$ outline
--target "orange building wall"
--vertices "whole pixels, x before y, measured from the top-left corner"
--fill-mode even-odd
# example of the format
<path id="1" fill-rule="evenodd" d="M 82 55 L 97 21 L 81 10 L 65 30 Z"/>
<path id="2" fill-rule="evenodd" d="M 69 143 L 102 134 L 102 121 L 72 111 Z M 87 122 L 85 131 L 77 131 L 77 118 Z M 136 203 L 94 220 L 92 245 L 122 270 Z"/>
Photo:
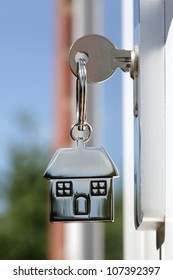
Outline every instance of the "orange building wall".
<path id="1" fill-rule="evenodd" d="M 61 0 L 55 1 L 55 9 L 54 13 L 55 21 L 55 79 L 54 116 L 54 144 L 53 151 L 61 147 L 68 147 L 70 144 L 70 139 L 71 113 L 71 74 L 70 69 L 68 65 L 68 56 L 69 48 L 71 44 L 71 29 L 72 21 L 71 0 Z M 49 228 L 49 247 L 48 258 L 52 260 L 57 259 L 64 259 L 64 223 L 50 223 Z"/>

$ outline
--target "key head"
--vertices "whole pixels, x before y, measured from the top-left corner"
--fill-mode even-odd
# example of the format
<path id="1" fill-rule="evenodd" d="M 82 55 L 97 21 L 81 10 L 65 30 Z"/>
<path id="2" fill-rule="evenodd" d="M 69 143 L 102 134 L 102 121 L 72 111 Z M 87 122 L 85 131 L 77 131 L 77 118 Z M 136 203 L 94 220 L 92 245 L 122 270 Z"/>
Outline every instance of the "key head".
<path id="1" fill-rule="evenodd" d="M 112 76 L 116 69 L 115 66 L 114 56 L 116 51 L 116 48 L 111 41 L 110 41 L 106 38 L 100 35 L 96 34 L 92 34 L 80 38 L 71 46 L 69 54 L 69 62 L 71 70 L 76 77 L 77 75 L 77 58 L 78 60 L 81 54 L 82 57 L 86 56 L 87 64 L 86 62 L 87 76 L 87 82 L 90 83 L 94 83 L 101 82 L 107 79 Z"/>

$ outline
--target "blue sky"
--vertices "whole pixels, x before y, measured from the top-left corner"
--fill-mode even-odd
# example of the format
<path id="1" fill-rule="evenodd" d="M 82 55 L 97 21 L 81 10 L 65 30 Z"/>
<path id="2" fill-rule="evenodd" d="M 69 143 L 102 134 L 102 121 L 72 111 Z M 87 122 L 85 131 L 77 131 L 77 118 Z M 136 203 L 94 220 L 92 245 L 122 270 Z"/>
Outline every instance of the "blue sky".
<path id="1" fill-rule="evenodd" d="M 105 133 L 106 137 L 104 138 L 105 146 L 106 147 L 121 171 L 122 145 L 122 102 L 121 83 L 121 79 L 122 71 L 118 69 L 109 80 L 105 81 L 105 91 L 104 95 L 105 103 L 104 101 L 106 111 L 105 116 Z M 104 0 L 104 11 L 105 15 L 104 30 L 104 35 L 115 44 L 117 48 L 121 48 L 121 1 L 108 0 L 108 1 Z M 106 136 L 109 135 L 109 137 Z"/>
<path id="2" fill-rule="evenodd" d="M 53 0 L 4 0 L 0 0 L 0 93 L 1 97 L 0 108 L 0 122 L 1 142 L 0 151 L 1 155 L 0 162 L 0 170 L 7 161 L 7 151 L 12 142 L 19 141 L 25 141 L 27 135 L 22 135 L 17 121 L 21 114 L 29 114 L 37 124 L 37 132 L 34 139 L 42 145 L 50 140 L 51 134 L 51 119 L 52 117 L 51 106 L 53 91 L 53 66 L 52 68 L 53 60 Z"/>
<path id="3" fill-rule="evenodd" d="M 7 167 L 9 158 L 8 151 L 10 145 L 16 142 L 25 143 L 32 141 L 46 148 L 51 141 L 53 135 L 52 131 L 53 127 L 53 113 L 52 115 L 54 89 L 53 72 L 54 30 L 54 0 L 0 0 L 0 94 L 1 98 L 0 107 L 0 130 L 1 134 L 0 147 L 0 171 Z M 120 85 L 121 75 L 119 70 L 116 74 L 104 83 L 103 105 L 105 114 L 104 124 L 104 137 L 101 141 L 112 157 L 121 171 L 121 87 Z M 121 1 L 105 0 L 104 5 L 105 23 L 102 35 L 106 37 L 119 47 L 121 47 L 121 18 L 120 9 Z M 27 118 L 27 114 L 31 116 L 36 125 L 34 133 L 27 132 L 24 128 L 21 129 L 19 123 L 21 116 Z"/>

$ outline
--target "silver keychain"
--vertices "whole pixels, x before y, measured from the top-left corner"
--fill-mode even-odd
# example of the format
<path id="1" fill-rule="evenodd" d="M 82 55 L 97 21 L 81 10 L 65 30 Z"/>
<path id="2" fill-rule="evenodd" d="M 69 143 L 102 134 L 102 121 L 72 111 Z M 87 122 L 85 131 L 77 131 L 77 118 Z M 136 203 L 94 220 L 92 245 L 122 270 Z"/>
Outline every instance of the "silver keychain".
<path id="1" fill-rule="evenodd" d="M 50 180 L 50 222 L 67 221 L 83 221 L 87 222 L 92 221 L 113 221 L 114 205 L 113 182 L 113 177 L 118 177 L 119 173 L 116 167 L 104 148 L 85 147 L 85 142 L 90 140 L 92 133 L 92 128 L 87 122 L 87 75 L 86 64 L 87 62 L 85 58 L 81 58 L 77 61 L 76 104 L 76 124 L 73 125 L 70 132 L 71 137 L 78 145 L 74 148 L 62 148 L 58 149 L 49 164 L 44 174 L 44 177 Z"/>

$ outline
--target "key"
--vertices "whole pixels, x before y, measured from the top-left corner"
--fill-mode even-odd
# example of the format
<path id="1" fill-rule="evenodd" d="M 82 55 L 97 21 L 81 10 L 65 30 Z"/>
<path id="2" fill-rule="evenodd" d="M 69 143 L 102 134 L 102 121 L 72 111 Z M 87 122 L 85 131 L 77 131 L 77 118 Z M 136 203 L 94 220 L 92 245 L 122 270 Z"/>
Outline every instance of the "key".
<path id="1" fill-rule="evenodd" d="M 131 64 L 131 51 L 127 50 L 123 50 L 117 49 L 115 45 L 110 41 L 106 38 L 100 35 L 95 34 L 91 34 L 80 38 L 71 46 L 69 54 L 69 63 L 71 70 L 76 77 L 77 75 L 77 62 L 79 58 L 83 58 L 86 60 L 87 78 L 87 83 L 94 83 L 101 82 L 107 79 L 112 76 L 116 69 L 121 68 L 125 72 L 129 71 Z"/>

